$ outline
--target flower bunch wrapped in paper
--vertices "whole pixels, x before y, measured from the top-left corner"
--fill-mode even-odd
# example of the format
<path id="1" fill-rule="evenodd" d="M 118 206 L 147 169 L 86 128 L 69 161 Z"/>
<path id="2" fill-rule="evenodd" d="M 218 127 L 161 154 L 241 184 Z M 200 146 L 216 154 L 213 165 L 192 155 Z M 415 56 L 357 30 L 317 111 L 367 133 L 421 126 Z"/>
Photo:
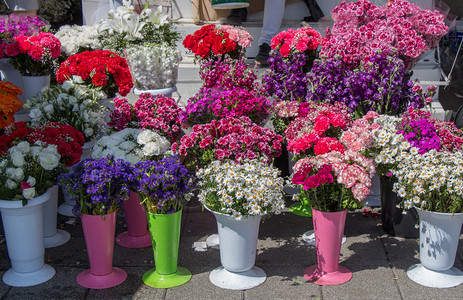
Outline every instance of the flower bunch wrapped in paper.
<path id="1" fill-rule="evenodd" d="M 303 157 L 296 162 L 292 179 L 292 183 L 300 185 L 301 193 L 294 196 L 294 199 L 310 205 L 315 209 L 320 211 L 333 212 L 358 207 L 359 201 L 363 201 L 370 192 L 371 178 L 375 171 L 373 160 L 366 157 L 364 153 L 372 144 L 372 131 L 379 126 L 372 121 L 378 116 L 375 112 L 370 112 L 362 118 L 355 121 L 349 129 L 345 124 L 345 120 L 338 118 L 336 114 L 325 116 L 323 112 L 317 117 L 315 126 L 310 133 L 304 135 L 297 140 L 296 151 L 305 150 Z M 326 135 L 329 130 L 337 133 L 332 137 Z"/>
<path id="2" fill-rule="evenodd" d="M 86 142 L 94 139 L 103 131 L 104 121 L 104 113 L 97 101 L 105 97 L 104 93 L 94 88 L 89 88 L 75 84 L 71 81 L 66 81 L 61 85 L 53 85 L 48 88 L 44 88 L 39 96 L 29 99 L 24 107 L 30 109 L 29 115 L 33 125 L 44 125 L 50 122 L 56 122 L 70 126 L 83 133 Z"/>
<path id="3" fill-rule="evenodd" d="M 19 100 L 18 95 L 22 94 L 22 89 L 15 86 L 9 82 L 0 81 L 0 130 L 13 123 L 14 123 L 14 114 L 18 111 L 23 107 L 23 103 Z"/>
<path id="4" fill-rule="evenodd" d="M 432 11 L 422 9 L 417 5 L 404 0 L 391 0 L 382 6 L 378 6 L 369 1 L 362 1 L 352 2 L 341 2 L 332 12 L 332 17 L 335 22 L 332 29 L 328 29 L 326 34 L 327 40 L 323 45 L 320 54 L 329 58 L 340 56 L 345 67 L 352 69 L 357 68 L 362 61 L 370 58 L 379 50 L 383 52 L 392 52 L 404 61 L 406 70 L 410 70 L 413 66 L 426 51 L 435 47 L 443 36 L 447 33 L 448 29 L 444 21 L 444 16 L 436 10 Z"/>
<path id="5" fill-rule="evenodd" d="M 127 128 L 107 136 L 104 136 L 97 141 L 93 148 L 92 158 L 97 159 L 105 157 L 108 155 L 113 155 L 115 159 L 121 159 L 130 163 L 133 165 L 143 160 L 159 160 L 169 150 L 171 145 L 167 139 L 159 134 L 149 129 L 141 129 Z"/>
<path id="6" fill-rule="evenodd" d="M 174 99 L 166 97 L 160 95 L 154 96 L 148 93 L 142 93 L 134 105 L 130 104 L 126 98 L 114 98 L 115 108 L 111 113 L 108 125 L 118 130 L 129 128 L 150 129 L 160 134 L 168 139 L 171 143 L 176 141 L 181 132 L 180 114 L 182 110 L 178 106 Z"/>
<path id="7" fill-rule="evenodd" d="M 231 215 L 237 220 L 251 216 L 261 216 L 268 217 L 272 214 L 279 214 L 284 207 L 283 190 L 284 179 L 280 177 L 280 171 L 267 163 L 257 159 L 251 160 L 246 159 L 238 162 L 214 160 L 206 167 L 198 170 L 196 174 L 199 180 L 199 187 L 201 190 L 198 196 L 201 203 L 211 210 L 219 213 Z"/>
<path id="8" fill-rule="evenodd" d="M 62 63 L 56 73 L 57 81 L 61 84 L 68 80 L 72 79 L 77 83 L 92 87 L 98 87 L 109 97 L 114 97 L 117 91 L 121 96 L 126 96 L 130 91 L 133 86 L 132 78 L 126 60 L 111 51 L 99 50 L 95 51 L 87 51 L 70 56 L 67 60 Z"/>
<path id="9" fill-rule="evenodd" d="M 310 27 L 303 27 L 298 29 L 289 29 L 279 33 L 272 39 L 271 44 L 272 51 L 268 60 L 269 65 L 269 69 L 264 75 L 262 80 L 264 89 L 270 96 L 274 96 L 277 101 L 303 101 L 306 96 L 308 86 L 307 73 L 312 69 L 313 61 L 318 57 L 318 53 L 317 49 L 324 39 L 321 34 Z"/>
<path id="10" fill-rule="evenodd" d="M 244 116 L 239 118 L 225 118 L 218 120 L 214 120 L 207 124 L 202 124 L 194 125 L 190 134 L 182 137 L 179 143 L 172 143 L 172 151 L 181 155 L 186 156 L 186 166 L 191 170 L 195 171 L 199 168 L 203 168 L 210 164 L 213 160 L 218 160 L 222 161 L 228 159 L 238 161 L 245 159 L 254 159 L 259 158 L 266 163 L 270 163 L 274 157 L 280 156 L 282 151 L 281 146 L 283 137 L 268 128 L 263 128 L 251 122 L 249 118 Z"/>
<path id="11" fill-rule="evenodd" d="M 249 47 L 253 38 L 245 29 L 227 25 L 220 25 L 210 24 L 202 27 L 193 34 L 187 35 L 183 41 L 183 44 L 187 49 L 192 51 L 196 59 L 201 60 L 221 60 L 227 55 L 233 59 L 238 59 L 244 55 L 245 48 Z"/>

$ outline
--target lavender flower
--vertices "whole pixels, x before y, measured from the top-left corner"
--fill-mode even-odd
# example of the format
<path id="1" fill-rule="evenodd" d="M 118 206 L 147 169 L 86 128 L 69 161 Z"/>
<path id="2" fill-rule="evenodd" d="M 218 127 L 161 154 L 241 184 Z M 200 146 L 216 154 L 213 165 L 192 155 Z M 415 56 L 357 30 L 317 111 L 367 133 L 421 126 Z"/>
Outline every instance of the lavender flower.
<path id="1" fill-rule="evenodd" d="M 112 155 L 108 155 L 107 157 L 96 160 L 88 159 L 81 162 L 73 167 L 71 173 L 66 174 L 62 174 L 58 180 L 58 184 L 64 188 L 71 196 L 71 200 L 75 200 L 76 204 L 73 209 L 73 213 L 78 217 L 82 214 L 99 215 L 104 215 L 117 210 L 128 197 L 134 179 L 131 164 L 120 159 L 116 161 Z"/>
<path id="2" fill-rule="evenodd" d="M 194 187 L 193 182 L 193 176 L 189 174 L 187 170 L 180 162 L 179 158 L 175 156 L 166 157 L 159 161 L 142 161 L 135 164 L 134 171 L 135 179 L 134 188 L 138 193 L 143 204 L 147 212 L 155 214 L 171 214 L 181 210 L 185 202 L 189 200 L 190 194 Z"/>

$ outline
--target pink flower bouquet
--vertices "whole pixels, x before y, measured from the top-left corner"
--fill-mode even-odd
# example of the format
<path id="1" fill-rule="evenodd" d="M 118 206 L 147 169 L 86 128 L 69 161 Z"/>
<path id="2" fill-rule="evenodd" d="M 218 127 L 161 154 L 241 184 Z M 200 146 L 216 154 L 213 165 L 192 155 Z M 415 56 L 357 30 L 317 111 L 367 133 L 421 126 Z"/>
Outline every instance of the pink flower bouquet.
<path id="1" fill-rule="evenodd" d="M 180 114 L 181 110 L 174 99 L 166 97 L 160 95 L 154 96 L 148 93 L 142 93 L 134 105 L 131 105 L 127 99 L 117 97 L 114 99 L 115 109 L 111 112 L 109 126 L 113 127 L 118 130 L 129 128 L 150 129 L 166 137 L 171 143 L 175 141 L 181 133 L 180 122 Z"/>
<path id="2" fill-rule="evenodd" d="M 13 42 L 9 44 L 5 47 L 5 54 L 9 57 L 11 57 L 11 62 L 16 69 L 24 76 L 38 76 L 52 74 L 55 60 L 61 55 L 61 43 L 53 34 L 46 32 L 41 32 L 36 35 L 30 36 L 16 36 Z"/>
<path id="3" fill-rule="evenodd" d="M 328 137 L 318 138 L 315 133 L 329 127 L 330 122 L 336 118 L 325 118 L 325 122 L 318 122 L 312 133 L 303 137 L 312 149 L 313 154 L 298 160 L 294 167 L 292 182 L 301 186 L 301 193 L 295 196 L 295 200 L 307 200 L 316 210 L 332 212 L 358 207 L 359 201 L 363 201 L 370 192 L 371 178 L 375 171 L 373 160 L 366 157 L 362 154 L 372 145 L 372 131 L 379 126 L 372 121 L 379 115 L 371 111 L 361 119 L 356 120 L 348 130 L 343 130 L 339 139 Z M 342 124 L 338 123 L 335 128 L 343 128 Z M 308 137 L 314 137 L 311 141 Z M 321 123 L 322 127 L 318 128 Z"/>
<path id="4" fill-rule="evenodd" d="M 333 28 L 326 31 L 327 40 L 322 47 L 320 54 L 331 59 L 339 54 L 346 66 L 352 69 L 356 68 L 362 60 L 367 60 L 379 50 L 386 52 L 392 51 L 405 62 L 406 67 L 409 71 L 419 59 L 422 54 L 436 46 L 441 38 L 447 33 L 448 29 L 444 22 L 444 16 L 437 11 L 431 11 L 423 9 L 404 0 L 390 0 L 385 6 L 376 6 L 371 2 L 363 0 L 347 3 L 343 0 L 332 12 L 332 17 L 335 22 Z"/>
<path id="5" fill-rule="evenodd" d="M 181 138 L 180 144 L 174 142 L 172 146 L 172 151 L 187 157 L 187 167 L 191 170 L 195 170 L 207 166 L 214 160 L 222 160 L 230 159 L 238 162 L 244 159 L 252 159 L 259 158 L 268 163 L 272 162 L 272 158 L 280 156 L 282 151 L 281 146 L 283 137 L 269 129 L 261 127 L 251 122 L 249 118 L 244 116 L 239 118 L 225 118 L 218 120 L 214 120 L 207 124 L 200 124 L 192 126 L 192 133 Z"/>

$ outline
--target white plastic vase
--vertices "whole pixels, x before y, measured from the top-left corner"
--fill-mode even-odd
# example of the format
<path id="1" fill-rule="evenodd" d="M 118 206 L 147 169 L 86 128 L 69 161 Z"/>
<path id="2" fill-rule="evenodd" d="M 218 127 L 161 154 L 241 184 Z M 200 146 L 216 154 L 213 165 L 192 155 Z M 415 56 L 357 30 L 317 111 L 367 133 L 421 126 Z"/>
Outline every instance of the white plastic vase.
<path id="1" fill-rule="evenodd" d="M 161 95 L 162 95 L 166 97 L 172 97 L 172 94 L 177 91 L 177 87 L 175 86 L 172 87 L 160 89 L 148 90 L 139 90 L 136 88 L 133 89 L 134 94 L 139 95 L 143 93 L 149 93 L 154 96 Z"/>
<path id="2" fill-rule="evenodd" d="M 220 257 L 222 266 L 215 269 L 210 273 L 209 280 L 215 285 L 221 288 L 235 290 L 245 290 L 261 285 L 266 279 L 266 275 L 264 271 L 254 265 L 256 257 L 259 227 L 261 216 L 252 216 L 238 220 L 231 216 L 211 211 L 216 216 L 220 246 Z"/>
<path id="3" fill-rule="evenodd" d="M 446 288 L 458 286 L 463 283 L 463 272 L 453 266 L 454 264 L 460 236 L 461 229 L 463 222 L 463 213 L 439 213 L 417 209 L 420 220 L 420 264 L 416 264 L 410 267 L 407 272 L 408 277 L 414 281 L 424 286 L 439 288 Z"/>
<path id="4" fill-rule="evenodd" d="M 44 244 L 45 248 L 50 248 L 62 245 L 66 243 L 70 240 L 70 234 L 66 231 L 57 228 L 57 219 L 58 197 L 58 186 L 56 185 L 49 189 L 50 199 L 49 201 L 46 201 L 43 207 L 44 236 Z"/>
<path id="5" fill-rule="evenodd" d="M 11 63 L 9 58 L 1 58 L 0 61 L 0 68 L 2 75 L 2 81 L 6 82 L 8 81 L 14 85 L 19 88 L 24 89 L 22 76 L 19 71 L 15 69 L 13 65 Z M 26 99 L 23 91 L 23 95 L 17 95 L 21 102 L 25 103 Z"/>
<path id="6" fill-rule="evenodd" d="M 43 204 L 50 199 L 49 190 L 43 194 L 33 199 L 28 200 L 26 206 L 22 206 L 22 201 L 16 201 L 0 200 L 0 208 L 8 252 L 11 263 L 11 269 L 5 272 L 2 279 L 5 284 L 12 286 L 20 287 L 33 286 L 47 281 L 55 275 L 55 269 L 44 263 L 44 255 L 45 251 L 44 244 L 43 217 Z"/>
<path id="7" fill-rule="evenodd" d="M 23 93 L 26 100 L 40 95 L 40 92 L 42 88 L 46 86 L 49 87 L 50 85 L 50 75 L 44 75 L 42 76 L 23 76 L 23 84 L 24 86 Z"/>

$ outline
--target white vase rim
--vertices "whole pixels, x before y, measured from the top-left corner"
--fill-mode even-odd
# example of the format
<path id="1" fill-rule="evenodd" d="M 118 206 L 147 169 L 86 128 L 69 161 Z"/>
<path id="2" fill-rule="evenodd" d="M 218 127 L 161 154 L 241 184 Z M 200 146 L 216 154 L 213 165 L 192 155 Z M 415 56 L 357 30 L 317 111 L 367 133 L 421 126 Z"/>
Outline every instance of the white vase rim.
<path id="1" fill-rule="evenodd" d="M 427 210 L 421 209 L 417 207 L 412 207 L 415 208 L 418 212 L 425 213 L 430 213 L 438 215 L 449 216 L 454 216 L 452 215 L 461 216 L 463 215 L 463 212 L 457 213 L 446 213 L 438 212 Z"/>
<path id="2" fill-rule="evenodd" d="M 44 193 L 34 198 L 27 200 L 27 203 L 24 207 L 22 204 L 22 200 L 0 200 L 0 208 L 16 208 L 29 207 L 41 204 L 45 202 L 49 199 L 50 195 L 49 189 L 47 189 Z"/>
<path id="3" fill-rule="evenodd" d="M 234 219 L 232 215 L 222 213 L 218 212 L 215 211 L 209 208 L 205 205 L 203 205 L 204 208 L 209 211 L 213 213 L 221 216 L 228 217 Z M 242 216 L 243 219 L 247 219 L 259 217 L 260 218 L 262 218 L 263 215 L 250 215 L 246 216 Z"/>
<path id="4" fill-rule="evenodd" d="M 158 89 L 146 90 L 140 90 L 136 88 L 133 89 L 134 94 L 139 95 L 143 93 L 158 94 L 171 94 L 176 91 L 177 91 L 177 87 L 175 86 L 171 87 Z"/>

